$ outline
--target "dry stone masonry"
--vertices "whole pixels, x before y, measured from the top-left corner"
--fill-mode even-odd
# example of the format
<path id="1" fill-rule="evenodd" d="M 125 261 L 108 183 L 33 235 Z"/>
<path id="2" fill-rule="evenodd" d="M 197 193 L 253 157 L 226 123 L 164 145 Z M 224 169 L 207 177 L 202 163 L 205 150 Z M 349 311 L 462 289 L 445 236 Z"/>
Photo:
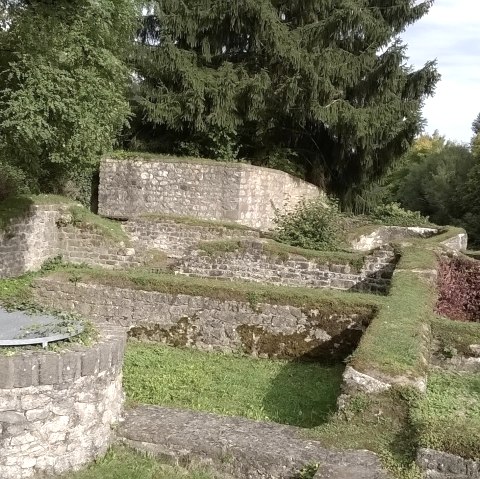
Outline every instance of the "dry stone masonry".
<path id="1" fill-rule="evenodd" d="M 110 444 L 112 437 L 112 426 L 120 417 L 123 400 L 121 373 L 125 343 L 125 333 L 121 328 L 105 325 L 100 327 L 100 339 L 90 347 L 72 346 L 60 352 L 35 351 L 19 352 L 12 356 L 0 356 L 0 478 L 5 479 L 20 479 L 33 477 L 37 474 L 57 474 L 83 466 L 104 453 Z"/>
<path id="2" fill-rule="evenodd" d="M 230 221 L 254 228 L 267 230 L 272 227 L 276 208 L 285 211 L 292 208 L 303 198 L 308 199 L 317 197 L 321 194 L 318 188 L 286 173 L 271 169 L 256 167 L 249 164 L 209 162 L 202 163 L 174 162 L 160 159 L 152 161 L 138 159 L 126 160 L 104 159 L 100 166 L 99 214 L 113 218 L 129 218 L 146 213 L 160 213 L 195 217 L 207 220 Z"/>
<path id="3" fill-rule="evenodd" d="M 233 252 L 217 253 L 213 254 L 200 250 L 193 250 L 175 265 L 175 271 L 179 274 L 194 276 L 211 277 L 219 279 L 244 280 L 297 287 L 326 288 L 384 293 L 388 290 L 397 260 L 396 255 L 392 247 L 386 246 L 365 257 L 364 264 L 358 272 L 353 266 L 345 262 L 341 264 L 311 259 L 299 255 L 289 254 L 287 258 L 282 258 L 270 252 L 266 243 L 258 240 L 245 240 L 239 242 L 238 248 Z"/>
<path id="4" fill-rule="evenodd" d="M 185 255 L 187 251 L 201 241 L 234 239 L 247 238 L 258 238 L 260 233 L 254 230 L 235 228 L 212 224 L 208 225 L 196 225 L 183 222 L 178 222 L 172 219 L 166 219 L 144 216 L 133 218 L 123 224 L 123 229 L 129 236 L 136 248 L 151 249 L 157 249 L 162 251 L 170 257 L 181 257 Z"/>
<path id="5" fill-rule="evenodd" d="M 32 205 L 26 216 L 14 219 L 4 231 L 0 231 L 0 278 L 15 277 L 30 271 L 38 270 L 44 262 L 57 256 L 61 256 L 64 260 L 74 263 L 83 263 L 96 266 L 113 267 L 121 268 L 139 266 L 143 264 L 144 258 L 142 254 L 137 254 L 135 249 L 128 247 L 124 244 L 118 244 L 91 228 L 77 227 L 71 224 L 71 216 L 69 212 L 69 205 L 58 205 Z"/>
<path id="6" fill-rule="evenodd" d="M 264 423 L 236 417 L 224 417 L 212 414 L 153 406 L 142 406 L 127 412 L 125 420 L 119 428 L 119 436 L 124 443 L 135 448 L 163 458 L 167 457 L 175 462 L 187 463 L 202 457 L 204 462 L 208 459 L 214 468 L 235 477 L 254 479 L 289 479 L 302 476 L 301 471 L 306 466 L 318 464 L 318 470 L 314 479 L 389 479 L 390 475 L 383 470 L 380 460 L 374 453 L 367 451 L 339 450 L 325 449 L 319 442 L 302 439 L 300 429 L 290 426 L 264 422 Z"/>
<path id="7" fill-rule="evenodd" d="M 328 359 L 343 359 L 353 351 L 374 314 L 372 309 L 362 306 L 349 308 L 344 305 L 341 310 L 308 309 L 292 306 L 260 303 L 254 304 L 232 300 L 228 301 L 205 297 L 180 294 L 176 295 L 79 282 L 75 284 L 70 281 L 53 276 L 36 280 L 35 294 L 37 302 L 49 308 L 74 311 L 94 320 L 123 326 L 130 330 L 130 335 L 138 339 L 157 341 L 174 346 L 187 346 L 205 350 L 232 352 L 242 351 L 259 357 L 310 357 Z"/>
<path id="8" fill-rule="evenodd" d="M 59 213 L 58 206 L 38 205 L 32 205 L 26 217 L 19 218 L 10 224 L 5 231 L 0 231 L 0 278 L 18 276 L 28 271 L 39 269 L 44 262 L 57 254 L 58 234 L 56 223 Z"/>

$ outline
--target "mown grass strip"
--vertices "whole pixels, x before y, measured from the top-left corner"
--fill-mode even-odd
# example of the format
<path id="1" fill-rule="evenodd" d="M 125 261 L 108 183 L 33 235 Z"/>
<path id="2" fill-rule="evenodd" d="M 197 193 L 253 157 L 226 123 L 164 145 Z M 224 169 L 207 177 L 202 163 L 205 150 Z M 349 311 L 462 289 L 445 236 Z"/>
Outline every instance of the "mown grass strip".
<path id="1" fill-rule="evenodd" d="M 101 217 L 93 213 L 81 206 L 70 206 L 69 211 L 72 217 L 72 225 L 81 229 L 89 229 L 98 233 L 111 242 L 129 244 L 129 238 L 126 232 L 122 228 L 120 222 Z"/>
<path id="2" fill-rule="evenodd" d="M 191 226 L 198 226 L 206 228 L 223 228 L 232 230 L 251 231 L 259 231 L 242 224 L 224 221 L 210 220 L 202 219 L 190 216 L 184 216 L 160 213 L 145 213 L 138 216 L 138 219 L 155 222 L 164 222 L 164 221 Z"/>
<path id="3" fill-rule="evenodd" d="M 432 319 L 431 325 L 432 329 L 432 337 L 436 340 L 439 350 L 453 354 L 472 355 L 469 346 L 475 344 L 480 344 L 480 323 L 454 321 L 447 318 L 435 316 Z"/>
<path id="4" fill-rule="evenodd" d="M 426 365 L 424 359 L 425 345 L 425 330 L 434 315 L 434 308 L 436 297 L 433 286 L 416 274 L 408 271 L 395 273 L 393 280 L 390 294 L 386 302 L 369 326 L 352 358 L 351 365 L 356 369 L 363 372 L 375 371 L 392 376 L 403 376 L 414 379 L 426 374 Z"/>
<path id="5" fill-rule="evenodd" d="M 164 464 L 152 457 L 121 446 L 113 446 L 102 459 L 96 461 L 84 469 L 79 471 L 60 476 L 59 479 L 220 479 L 220 475 L 217 475 L 205 468 L 195 467 L 183 467 Z"/>
<path id="6" fill-rule="evenodd" d="M 228 415 L 243 416 L 251 419 L 269 421 L 309 428 L 324 423 L 334 411 L 342 380 L 343 365 L 323 365 L 317 362 L 308 362 L 260 359 L 232 354 L 208 353 L 190 349 L 182 349 L 153 344 L 130 342 L 126 351 L 124 370 L 124 386 L 128 399 L 133 402 L 179 407 Z"/>
<path id="7" fill-rule="evenodd" d="M 207 158 L 184 156 L 177 156 L 160 153 L 155 153 L 117 150 L 107 154 L 102 158 L 117 160 L 145 161 L 165 163 L 183 163 L 205 165 L 214 165 L 230 167 L 237 167 L 243 163 L 239 162 L 223 162 Z"/>
<path id="8" fill-rule="evenodd" d="M 392 477 L 400 479 L 421 479 L 422 475 L 415 462 L 417 444 L 414 428 L 410 420 L 410 408 L 417 395 L 407 390 L 393 388 L 388 391 L 378 394 L 358 394 L 350 399 L 345 408 L 338 411 L 328 422 L 313 429 L 304 430 L 303 434 L 307 437 L 321 441 L 325 446 L 346 449 L 364 449 L 372 451 L 379 455 L 385 467 L 392 473 Z"/>
<path id="9" fill-rule="evenodd" d="M 429 448 L 461 456 L 463 458 L 480 460 L 480 375 L 470 373 L 458 373 L 446 371 L 432 371 L 429 377 L 427 393 L 417 401 L 412 410 L 412 417 L 419 436 L 419 446 Z"/>

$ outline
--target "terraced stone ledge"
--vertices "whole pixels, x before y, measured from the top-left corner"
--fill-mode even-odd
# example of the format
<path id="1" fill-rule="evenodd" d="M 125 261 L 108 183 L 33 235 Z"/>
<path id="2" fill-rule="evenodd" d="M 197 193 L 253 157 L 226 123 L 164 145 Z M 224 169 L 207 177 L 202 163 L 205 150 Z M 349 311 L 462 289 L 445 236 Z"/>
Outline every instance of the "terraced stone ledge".
<path id="1" fill-rule="evenodd" d="M 301 438 L 301 429 L 290 426 L 259 422 L 237 417 L 224 417 L 208 413 L 196 412 L 157 406 L 141 406 L 126 411 L 124 419 L 117 430 L 118 440 L 131 447 L 177 463 L 196 462 L 205 463 L 226 474 L 231 474 L 238 479 L 294 479 L 305 466 L 316 464 L 320 465 L 314 479 L 389 479 L 390 477 L 382 468 L 378 458 L 373 452 L 365 451 L 327 449 L 318 442 Z"/>
<path id="2" fill-rule="evenodd" d="M 426 448 L 423 448 L 418 451 L 417 463 L 421 469 L 425 471 L 427 479 L 476 479 L 480 478 L 480 462 L 462 458 L 462 457 Z"/>

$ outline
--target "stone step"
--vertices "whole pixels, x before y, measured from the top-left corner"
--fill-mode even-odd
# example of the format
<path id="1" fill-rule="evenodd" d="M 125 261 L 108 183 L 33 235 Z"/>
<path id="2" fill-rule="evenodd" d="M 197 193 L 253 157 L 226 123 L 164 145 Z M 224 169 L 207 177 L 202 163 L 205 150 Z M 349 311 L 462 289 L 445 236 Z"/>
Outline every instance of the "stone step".
<path id="1" fill-rule="evenodd" d="M 301 437 L 299 428 L 272 423 L 259 422 L 237 417 L 226 417 L 213 414 L 155 406 L 140 406 L 126 410 L 124 418 L 117 430 L 118 439 L 130 447 L 182 464 L 192 462 L 208 463 L 215 469 L 240 479 L 293 479 L 306 466 L 314 464 L 320 465 L 314 479 L 388 479 L 391 477 L 382 469 L 379 459 L 373 452 L 365 451 L 329 449 L 322 447 L 319 442 L 305 439 Z"/>

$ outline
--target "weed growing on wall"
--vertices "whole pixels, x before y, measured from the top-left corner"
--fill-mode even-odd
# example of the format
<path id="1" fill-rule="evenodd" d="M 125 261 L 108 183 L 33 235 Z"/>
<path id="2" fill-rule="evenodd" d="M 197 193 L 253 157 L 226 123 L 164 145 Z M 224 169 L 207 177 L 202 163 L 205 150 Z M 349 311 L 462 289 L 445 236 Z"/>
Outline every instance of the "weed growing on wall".
<path id="1" fill-rule="evenodd" d="M 337 250 L 343 238 L 343 226 L 342 215 L 340 212 L 338 202 L 332 199 L 326 200 L 323 196 L 315 199 L 306 201 L 306 200 L 301 201 L 292 212 L 284 213 L 280 213 L 277 209 L 277 214 L 274 220 L 276 227 L 273 233 L 274 239 L 280 242 L 288 244 L 292 246 L 315 250 Z"/>

